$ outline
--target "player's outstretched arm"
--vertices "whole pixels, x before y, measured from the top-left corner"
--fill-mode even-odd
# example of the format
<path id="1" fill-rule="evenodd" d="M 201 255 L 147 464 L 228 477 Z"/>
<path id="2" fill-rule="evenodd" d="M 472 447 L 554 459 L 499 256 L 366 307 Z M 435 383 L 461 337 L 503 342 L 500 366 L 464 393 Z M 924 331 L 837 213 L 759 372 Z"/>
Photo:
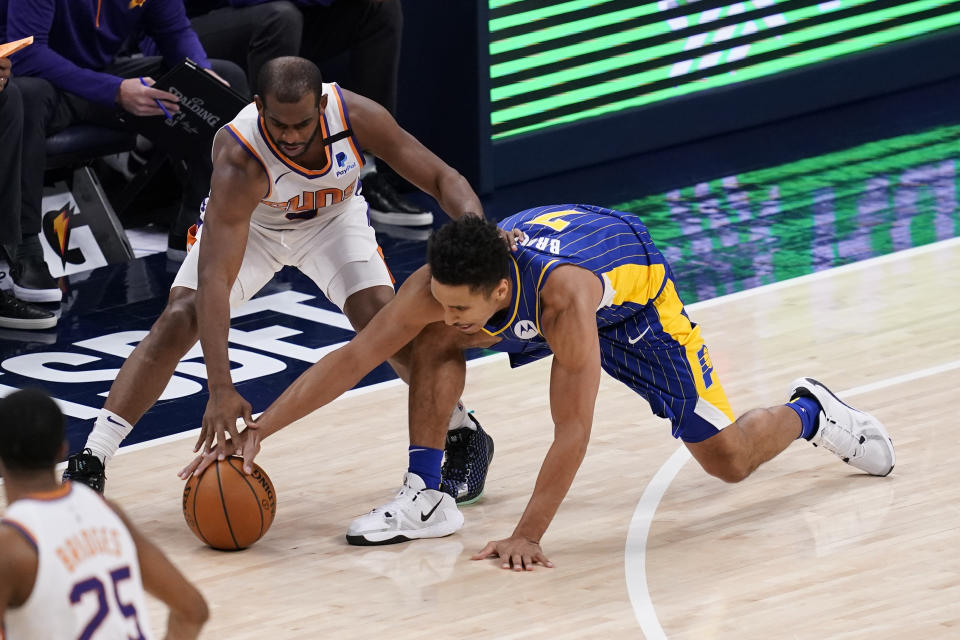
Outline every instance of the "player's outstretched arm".
<path id="1" fill-rule="evenodd" d="M 406 345 L 428 324 L 442 320 L 443 310 L 430 293 L 430 276 L 428 267 L 424 266 L 409 277 L 392 300 L 378 312 L 363 330 L 344 346 L 326 355 L 302 374 L 268 407 L 251 428 L 246 429 L 237 439 L 228 442 L 227 456 L 240 448 L 244 457 L 244 470 L 251 474 L 253 458 L 259 450 L 259 441 L 330 402 L 355 386 L 363 377 Z M 177 475 L 186 480 L 191 474 L 198 475 L 216 459 L 216 451 L 197 457 Z"/>
<path id="2" fill-rule="evenodd" d="M 0 629 L 2 629 L 3 621 L 7 610 L 24 604 L 29 597 L 35 583 L 38 565 L 38 559 L 36 551 L 19 531 L 8 525 L 0 523 Z"/>
<path id="3" fill-rule="evenodd" d="M 146 591 L 163 602 L 169 609 L 167 630 L 165 638 L 169 640 L 192 640 L 198 637 L 201 629 L 209 617 L 209 611 L 203 595 L 183 575 L 161 550 L 140 532 L 123 512 L 114 503 L 108 503 L 125 524 L 132 537 L 137 550 L 143 586 Z"/>
<path id="4" fill-rule="evenodd" d="M 247 240 L 252 212 L 269 188 L 268 177 L 258 163 L 224 130 L 220 130 L 214 143 L 213 156 L 214 171 L 211 180 L 211 192 L 203 219 L 202 238 L 195 249 L 199 251 L 198 280 L 196 307 L 200 338 L 208 377 L 209 398 L 203 418 L 201 433 L 194 450 L 209 449 L 217 442 L 222 446 L 228 432 L 233 436 L 237 435 L 236 421 L 239 416 L 252 424 L 251 405 L 236 392 L 232 384 L 228 354 L 228 335 L 230 319 L 229 296 L 242 262 Z"/>
<path id="5" fill-rule="evenodd" d="M 483 217 L 483 210 L 479 199 L 465 178 L 428 149 L 412 135 L 400 127 L 388 111 L 376 102 L 354 93 L 344 90 L 343 94 L 351 117 L 351 123 L 355 133 L 369 151 L 386 162 L 404 178 L 436 199 L 445 212 L 453 219 L 469 214 Z"/>
<path id="6" fill-rule="evenodd" d="M 587 449 L 600 377 L 600 354 L 596 323 L 596 308 L 602 294 L 602 289 L 595 275 L 576 266 L 557 267 L 540 296 L 543 309 L 541 328 L 554 353 L 550 384 L 551 412 L 555 427 L 554 438 L 541 467 L 532 496 L 513 534 L 507 539 L 490 542 L 472 559 L 481 559 L 495 555 L 500 557 L 502 568 L 531 571 L 536 563 L 551 567 L 551 563 L 540 548 L 540 541 L 571 485 Z"/>

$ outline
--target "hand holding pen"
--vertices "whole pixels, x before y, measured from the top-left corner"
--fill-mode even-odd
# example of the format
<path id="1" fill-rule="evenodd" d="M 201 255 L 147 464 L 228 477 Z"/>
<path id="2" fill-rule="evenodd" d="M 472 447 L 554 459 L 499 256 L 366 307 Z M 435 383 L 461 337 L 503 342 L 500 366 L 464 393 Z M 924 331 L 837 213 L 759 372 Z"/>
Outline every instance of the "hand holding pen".
<path id="1" fill-rule="evenodd" d="M 163 115 L 168 118 L 179 111 L 178 97 L 171 93 L 153 88 L 154 80 L 148 77 L 135 77 L 122 80 L 116 99 L 117 103 L 125 110 L 137 116 L 146 116 Z"/>

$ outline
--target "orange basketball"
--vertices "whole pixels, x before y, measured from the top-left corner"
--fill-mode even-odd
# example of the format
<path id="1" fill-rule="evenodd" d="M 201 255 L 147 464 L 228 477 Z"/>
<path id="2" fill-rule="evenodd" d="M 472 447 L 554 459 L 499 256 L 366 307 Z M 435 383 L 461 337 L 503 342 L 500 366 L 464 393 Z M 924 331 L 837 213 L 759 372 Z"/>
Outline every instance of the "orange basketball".
<path id="1" fill-rule="evenodd" d="M 211 547 L 222 550 L 238 550 L 249 546 L 261 538 L 272 524 L 276 511 L 276 497 L 272 483 L 266 473 L 257 465 L 253 464 L 253 474 L 247 475 L 243 472 L 242 459 L 236 456 L 212 464 L 198 477 L 191 477 L 185 484 L 182 500 L 183 514 L 188 526 L 198 538 Z"/>

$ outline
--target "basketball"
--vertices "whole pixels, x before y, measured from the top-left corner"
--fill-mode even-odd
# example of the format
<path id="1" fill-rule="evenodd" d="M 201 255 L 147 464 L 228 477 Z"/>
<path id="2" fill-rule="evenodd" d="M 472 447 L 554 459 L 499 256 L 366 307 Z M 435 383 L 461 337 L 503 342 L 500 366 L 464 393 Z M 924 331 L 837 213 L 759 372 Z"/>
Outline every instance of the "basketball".
<path id="1" fill-rule="evenodd" d="M 192 476 L 185 484 L 182 499 L 183 514 L 189 528 L 204 543 L 218 550 L 239 550 L 250 546 L 262 537 L 272 524 L 276 511 L 276 495 L 271 481 L 262 468 L 254 463 L 252 475 L 244 474 L 242 457 L 231 456 L 210 466 L 198 477 Z"/>

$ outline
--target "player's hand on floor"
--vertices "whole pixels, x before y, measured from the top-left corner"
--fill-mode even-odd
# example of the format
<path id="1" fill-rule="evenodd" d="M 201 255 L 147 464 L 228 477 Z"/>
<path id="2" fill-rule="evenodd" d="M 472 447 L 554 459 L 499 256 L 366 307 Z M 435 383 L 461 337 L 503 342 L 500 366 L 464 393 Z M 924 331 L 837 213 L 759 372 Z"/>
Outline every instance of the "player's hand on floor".
<path id="1" fill-rule="evenodd" d="M 234 439 L 238 439 L 237 419 L 242 418 L 247 427 L 255 427 L 251 412 L 252 407 L 232 386 L 226 389 L 211 391 L 203 418 L 200 435 L 194 447 L 194 452 L 207 453 L 214 449 L 214 444 L 220 452 L 219 459 L 223 459 L 230 453 L 224 453 L 223 449 L 227 434 Z"/>
<path id="2" fill-rule="evenodd" d="M 518 243 L 526 239 L 526 234 L 522 231 L 518 229 L 506 230 L 497 228 L 502 240 L 508 245 L 511 252 L 517 252 Z"/>
<path id="3" fill-rule="evenodd" d="M 516 571 L 532 571 L 536 563 L 552 569 L 553 565 L 543 553 L 539 543 L 520 536 L 512 536 L 509 538 L 490 542 L 479 552 L 472 556 L 471 560 L 480 560 L 490 557 L 500 557 L 502 569 L 512 569 Z"/>
<path id="4" fill-rule="evenodd" d="M 187 480 L 192 476 L 200 476 L 205 469 L 220 458 L 220 450 L 224 452 L 224 457 L 236 454 L 242 456 L 244 473 L 252 474 L 254 459 L 261 449 L 261 433 L 255 428 L 246 428 L 236 438 L 232 438 L 226 441 L 221 448 L 203 452 L 198 455 L 178 473 L 178 477 L 183 480 Z"/>

